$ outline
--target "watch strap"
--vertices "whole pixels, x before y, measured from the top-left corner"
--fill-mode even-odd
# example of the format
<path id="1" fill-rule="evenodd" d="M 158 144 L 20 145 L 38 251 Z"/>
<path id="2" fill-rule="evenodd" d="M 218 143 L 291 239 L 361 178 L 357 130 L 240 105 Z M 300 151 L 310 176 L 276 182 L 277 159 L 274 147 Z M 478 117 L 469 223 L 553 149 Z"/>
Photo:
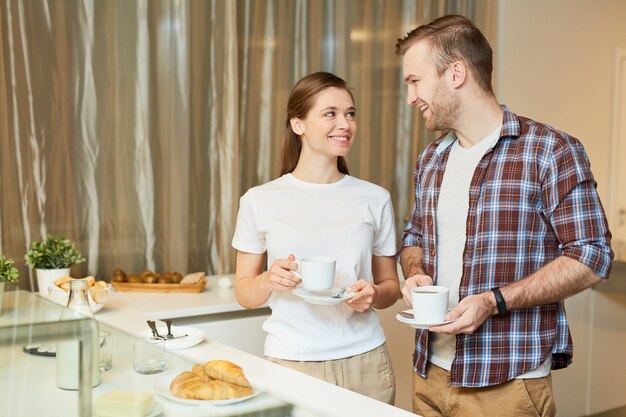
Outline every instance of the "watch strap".
<path id="1" fill-rule="evenodd" d="M 503 315 L 507 313 L 507 309 L 505 301 L 503 296 L 499 288 L 495 288 L 491 289 L 494 294 L 499 315 Z"/>

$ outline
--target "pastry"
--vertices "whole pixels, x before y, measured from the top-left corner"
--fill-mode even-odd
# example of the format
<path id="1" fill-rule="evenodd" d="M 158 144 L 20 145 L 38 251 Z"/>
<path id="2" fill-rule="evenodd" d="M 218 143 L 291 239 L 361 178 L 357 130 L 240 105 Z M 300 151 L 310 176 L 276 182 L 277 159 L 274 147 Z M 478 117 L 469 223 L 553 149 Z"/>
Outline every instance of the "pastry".
<path id="1" fill-rule="evenodd" d="M 176 397 L 185 399 L 208 400 L 219 400 L 235 398 L 251 395 L 253 390 L 249 387 L 244 387 L 228 383 L 228 382 L 217 380 L 207 380 L 193 372 L 185 371 L 175 377 L 170 384 L 170 390 Z"/>
<path id="2" fill-rule="evenodd" d="M 70 287 L 70 283 L 72 279 L 70 276 L 65 276 L 60 278 L 59 278 L 54 281 L 54 285 L 64 290 L 65 291 L 69 291 Z"/>
<path id="3" fill-rule="evenodd" d="M 91 276 L 86 276 L 88 287 L 91 287 L 95 285 L 96 281 L 95 277 Z"/>
<path id="4" fill-rule="evenodd" d="M 102 304 L 106 301 L 108 297 L 108 292 L 102 291 L 108 288 L 109 284 L 104 281 L 96 281 L 96 283 L 91 287 L 88 290 L 95 304 Z"/>
<path id="5" fill-rule="evenodd" d="M 203 280 L 206 276 L 204 272 L 194 272 L 196 273 L 191 273 L 185 276 L 180 282 L 180 284 L 196 284 Z"/>
<path id="6" fill-rule="evenodd" d="M 213 380 L 206 373 L 203 368 L 202 365 L 198 364 L 194 364 L 191 370 L 191 372 L 192 372 L 199 376 L 203 379 L 207 381 Z"/>
<path id="7" fill-rule="evenodd" d="M 231 362 L 224 360 L 214 360 L 205 363 L 203 367 L 206 373 L 212 378 L 225 381 L 234 384 L 244 387 L 250 387 L 249 381 L 247 380 L 241 367 Z"/>

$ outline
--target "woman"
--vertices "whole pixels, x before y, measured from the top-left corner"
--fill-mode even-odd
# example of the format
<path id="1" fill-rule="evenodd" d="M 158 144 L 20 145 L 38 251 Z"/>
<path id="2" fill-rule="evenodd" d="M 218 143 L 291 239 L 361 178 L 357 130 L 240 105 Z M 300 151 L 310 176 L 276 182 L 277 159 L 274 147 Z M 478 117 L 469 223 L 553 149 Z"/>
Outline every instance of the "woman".
<path id="1" fill-rule="evenodd" d="M 393 211 L 389 192 L 381 187 L 350 176 L 344 156 L 349 152 L 355 137 L 356 128 L 354 99 L 344 80 L 330 73 L 318 72 L 304 77 L 296 83 L 290 94 L 280 178 L 251 189 L 241 198 L 236 229 L 232 244 L 237 251 L 235 292 L 239 303 L 246 308 L 253 308 L 268 303 L 273 312 L 262 326 L 266 332 L 265 356 L 272 361 L 391 404 L 395 396 L 395 383 L 382 329 L 373 308 L 381 309 L 391 306 L 400 297 L 395 257 L 396 249 Z M 296 259 L 320 256 L 336 258 L 335 287 L 347 287 L 352 297 L 336 305 L 311 305 L 291 292 L 301 281 L 292 271 L 297 269 Z M 266 261 L 270 268 L 264 272 Z"/>

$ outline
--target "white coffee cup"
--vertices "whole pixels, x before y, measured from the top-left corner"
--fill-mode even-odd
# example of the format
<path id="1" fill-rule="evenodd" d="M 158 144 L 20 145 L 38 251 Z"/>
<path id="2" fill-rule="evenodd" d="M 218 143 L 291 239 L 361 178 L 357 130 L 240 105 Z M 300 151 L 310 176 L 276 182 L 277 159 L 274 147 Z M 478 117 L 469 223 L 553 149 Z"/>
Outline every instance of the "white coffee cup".
<path id="1" fill-rule="evenodd" d="M 448 288 L 441 286 L 422 286 L 411 289 L 411 294 L 414 318 L 417 323 L 431 324 L 444 322 L 448 310 L 449 292 Z"/>
<path id="2" fill-rule="evenodd" d="M 334 285 L 336 263 L 335 259 L 328 257 L 308 257 L 295 262 L 299 265 L 297 271 L 291 271 L 301 279 L 303 288 L 309 291 L 317 292 L 326 291 L 332 289 Z"/>

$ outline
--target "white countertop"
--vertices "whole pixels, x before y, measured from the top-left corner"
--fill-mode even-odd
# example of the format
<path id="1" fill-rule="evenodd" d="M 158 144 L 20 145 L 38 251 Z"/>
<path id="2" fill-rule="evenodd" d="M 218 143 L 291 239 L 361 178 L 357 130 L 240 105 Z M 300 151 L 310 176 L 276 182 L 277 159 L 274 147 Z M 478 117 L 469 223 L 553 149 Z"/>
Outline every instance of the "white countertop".
<path id="1" fill-rule="evenodd" d="M 277 403 L 276 398 L 296 405 L 297 412 L 293 416 L 331 416 L 388 417 L 415 416 L 408 412 L 270 362 L 264 359 L 208 339 L 195 346 L 184 350 L 168 351 L 168 372 L 177 373 L 190 368 L 193 363 L 200 363 L 216 359 L 226 359 L 241 366 L 249 378 L 259 381 L 265 386 L 266 393 L 241 403 L 222 407 L 196 407 L 179 404 L 157 396 L 158 401 L 164 405 L 166 416 L 207 415 L 227 415 L 265 407 Z M 158 319 L 213 314 L 243 310 L 235 301 L 233 290 L 213 287 L 214 281 L 209 279 L 210 290 L 195 294 L 173 293 L 163 294 L 115 292 L 96 316 L 103 327 L 109 326 L 129 335 L 145 330 L 147 317 Z M 114 350 L 113 369 L 103 374 L 102 383 L 92 391 L 95 398 L 112 388 L 141 389 L 153 390 L 153 384 L 162 374 L 148 376 L 135 374 L 131 369 L 130 339 L 120 334 L 116 343 L 114 336 Z M 55 392 L 60 393 L 54 400 L 77 394 L 54 388 Z"/>
<path id="2" fill-rule="evenodd" d="M 175 318 L 207 315 L 246 310 L 237 303 L 233 288 L 220 288 L 216 283 L 218 279 L 224 277 L 234 280 L 234 275 L 224 275 L 222 276 L 209 276 L 204 291 L 196 293 L 167 293 L 133 292 L 112 291 L 111 296 L 101 311 L 97 313 L 98 317 L 108 311 L 115 310 L 135 311 L 143 314 L 153 319 Z"/>

